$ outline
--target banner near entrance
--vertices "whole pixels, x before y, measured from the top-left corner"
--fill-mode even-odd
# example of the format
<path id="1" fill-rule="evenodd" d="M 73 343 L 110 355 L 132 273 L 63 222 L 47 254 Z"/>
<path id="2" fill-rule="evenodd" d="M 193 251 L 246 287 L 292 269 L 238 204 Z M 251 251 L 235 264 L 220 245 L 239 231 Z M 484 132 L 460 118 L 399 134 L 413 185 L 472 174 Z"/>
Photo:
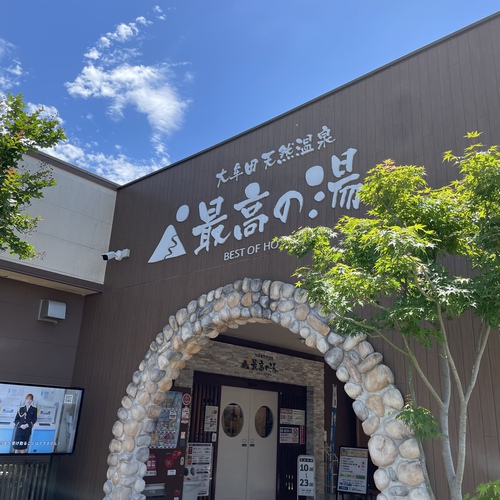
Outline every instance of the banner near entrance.
<path id="1" fill-rule="evenodd" d="M 358 448 L 340 447 L 338 479 L 338 486 L 337 491 L 344 493 L 356 493 L 366 495 L 367 491 L 368 465 L 368 449 L 364 448 Z"/>

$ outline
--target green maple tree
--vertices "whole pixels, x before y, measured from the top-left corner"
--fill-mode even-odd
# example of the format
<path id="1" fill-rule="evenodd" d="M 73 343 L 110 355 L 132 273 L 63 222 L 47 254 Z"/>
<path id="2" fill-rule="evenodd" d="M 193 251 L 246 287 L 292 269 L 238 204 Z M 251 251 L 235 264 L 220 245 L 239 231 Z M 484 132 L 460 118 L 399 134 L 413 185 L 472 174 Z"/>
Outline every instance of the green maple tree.
<path id="1" fill-rule="evenodd" d="M 35 198 L 43 198 L 43 188 L 55 185 L 49 165 L 41 161 L 35 171 L 28 170 L 23 164 L 23 155 L 29 152 L 35 152 L 42 148 L 52 147 L 66 138 L 64 132 L 56 118 L 46 118 L 42 116 L 43 108 L 37 110 L 31 113 L 26 112 L 22 94 L 15 96 L 8 94 L 0 103 L 0 251 L 8 251 L 13 255 L 18 255 L 20 259 L 34 258 L 37 254 L 35 250 L 22 236 L 33 231 L 40 219 L 29 215 L 25 210 L 30 205 L 30 201 Z"/>
<path id="2" fill-rule="evenodd" d="M 359 194 L 360 202 L 367 206 L 367 217 L 342 217 L 333 229 L 325 227 L 303 228 L 292 235 L 280 238 L 280 248 L 300 258 L 310 255 L 312 264 L 296 269 L 297 284 L 307 290 L 310 300 L 322 305 L 333 317 L 331 324 L 333 330 L 345 335 L 364 334 L 383 338 L 408 358 L 410 368 L 419 375 L 437 406 L 437 419 L 424 408 L 417 406 L 415 393 L 399 416 L 421 438 L 437 437 L 442 440 L 442 454 L 451 500 L 461 500 L 466 455 L 467 411 L 471 395 L 476 385 L 480 364 L 492 330 L 498 330 L 500 323 L 500 154 L 497 147 L 486 148 L 477 141 L 479 134 L 474 132 L 466 135 L 473 142 L 459 158 L 449 151 L 444 154 L 444 159 L 458 167 L 458 180 L 440 188 L 430 188 L 426 182 L 424 168 L 416 166 L 397 166 L 389 160 L 369 171 Z M 450 345 L 459 341 L 451 324 L 469 311 L 476 317 L 478 327 L 473 331 L 475 349 L 473 365 L 465 376 L 460 375 Z M 418 359 L 415 348 L 418 344 L 438 352 L 440 382 L 436 384 L 428 378 Z M 451 392 L 457 396 L 458 429 L 452 448 L 449 428 Z M 455 260 L 465 264 L 467 271 L 463 276 L 455 276 Z M 392 341 L 394 333 L 400 334 L 401 342 Z"/>

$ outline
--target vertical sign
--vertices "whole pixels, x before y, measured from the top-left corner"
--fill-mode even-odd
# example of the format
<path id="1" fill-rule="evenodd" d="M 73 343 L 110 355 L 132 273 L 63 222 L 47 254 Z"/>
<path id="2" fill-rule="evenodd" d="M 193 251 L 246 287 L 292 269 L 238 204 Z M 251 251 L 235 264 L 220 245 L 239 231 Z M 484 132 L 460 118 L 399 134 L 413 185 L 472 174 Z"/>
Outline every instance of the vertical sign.
<path id="1" fill-rule="evenodd" d="M 218 412 L 218 406 L 210 406 L 206 405 L 205 409 L 204 432 L 217 432 Z"/>
<path id="2" fill-rule="evenodd" d="M 337 386 L 333 384 L 332 389 L 332 404 L 331 427 L 331 447 L 330 449 L 332 462 L 335 454 L 335 442 L 336 424 L 337 402 Z"/>
<path id="3" fill-rule="evenodd" d="M 334 484 L 334 476 L 336 472 L 334 467 L 335 459 L 335 443 L 336 425 L 337 403 L 337 386 L 332 384 L 332 396 L 331 419 L 331 426 L 330 449 L 330 454 L 327 473 L 327 485 L 330 489 L 328 491 L 332 492 L 332 488 L 336 487 L 336 484 Z"/>
<path id="4" fill-rule="evenodd" d="M 297 490 L 297 496 L 311 496 L 315 498 L 315 461 L 314 456 L 301 455 L 298 457 Z"/>

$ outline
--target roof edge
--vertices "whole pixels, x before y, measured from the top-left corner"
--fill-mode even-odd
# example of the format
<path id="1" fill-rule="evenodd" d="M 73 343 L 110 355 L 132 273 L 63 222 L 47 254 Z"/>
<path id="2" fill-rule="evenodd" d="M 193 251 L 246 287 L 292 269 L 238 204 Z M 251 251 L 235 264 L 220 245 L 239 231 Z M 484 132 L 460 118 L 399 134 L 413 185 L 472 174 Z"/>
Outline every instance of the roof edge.
<path id="1" fill-rule="evenodd" d="M 76 175 L 92 182 L 116 191 L 120 185 L 116 183 L 91 172 L 71 164 L 56 157 L 40 151 L 31 151 L 26 153 L 29 156 L 50 164 L 65 171 Z"/>

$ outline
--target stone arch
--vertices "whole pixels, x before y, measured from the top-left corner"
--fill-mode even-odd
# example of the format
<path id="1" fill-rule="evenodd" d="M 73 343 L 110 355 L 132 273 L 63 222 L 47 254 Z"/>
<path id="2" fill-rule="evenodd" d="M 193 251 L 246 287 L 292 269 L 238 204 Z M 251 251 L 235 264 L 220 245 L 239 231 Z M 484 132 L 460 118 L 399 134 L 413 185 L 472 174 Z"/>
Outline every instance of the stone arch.
<path id="1" fill-rule="evenodd" d="M 324 356 L 326 362 L 336 371 L 338 379 L 345 383 L 345 391 L 353 400 L 354 411 L 361 421 L 364 432 L 370 437 L 368 447 L 373 462 L 378 468 L 375 474 L 375 482 L 380 492 L 378 499 L 383 500 L 395 497 L 405 497 L 415 500 L 428 500 L 429 496 L 426 490 L 418 446 L 410 430 L 395 417 L 405 404 L 402 395 L 395 386 L 392 370 L 382 363 L 383 358 L 363 336 L 344 337 L 330 330 L 329 319 L 318 306 L 308 301 L 307 293 L 291 284 L 276 281 L 246 278 L 202 295 L 170 317 L 168 323 L 156 337 L 132 378 L 117 414 L 118 418 L 112 429 L 113 437 L 109 446 L 107 480 L 104 485 L 105 500 L 144 500 L 145 474 L 151 436 L 165 396 L 187 361 L 212 339 L 229 328 L 235 328 L 246 323 L 273 322 L 302 337 L 308 346 L 317 348 Z"/>

